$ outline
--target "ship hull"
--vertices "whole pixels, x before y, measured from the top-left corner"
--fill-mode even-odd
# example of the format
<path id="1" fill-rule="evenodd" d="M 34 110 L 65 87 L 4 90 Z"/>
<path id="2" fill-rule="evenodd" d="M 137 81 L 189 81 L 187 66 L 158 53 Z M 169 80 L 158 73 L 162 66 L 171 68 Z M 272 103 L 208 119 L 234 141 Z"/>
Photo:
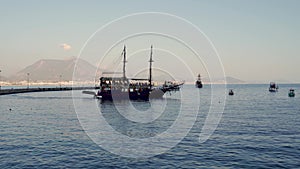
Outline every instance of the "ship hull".
<path id="1" fill-rule="evenodd" d="M 138 100 L 142 100 L 146 101 L 153 98 L 162 98 L 164 94 L 165 93 L 161 90 L 155 90 L 149 91 L 151 90 L 135 91 L 130 91 L 126 92 L 119 90 L 113 90 L 111 91 L 103 91 L 97 94 L 97 98 L 99 98 L 103 100 Z"/>
<path id="2" fill-rule="evenodd" d="M 269 92 L 277 92 L 277 89 L 275 88 L 269 88 Z"/>
<path id="3" fill-rule="evenodd" d="M 201 81 L 197 81 L 195 85 L 197 88 L 202 88 L 203 86 L 202 82 Z"/>

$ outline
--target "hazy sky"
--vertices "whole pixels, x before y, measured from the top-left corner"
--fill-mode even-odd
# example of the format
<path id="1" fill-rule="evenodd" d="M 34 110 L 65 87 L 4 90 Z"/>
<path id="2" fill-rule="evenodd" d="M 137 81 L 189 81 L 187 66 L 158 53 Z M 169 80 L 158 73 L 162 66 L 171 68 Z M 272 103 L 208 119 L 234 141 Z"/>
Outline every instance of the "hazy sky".
<path id="1" fill-rule="evenodd" d="M 157 0 L 149 1 L 95 1 L 60 1 L 56 0 L 48 1 L 28 0 L 24 1 L 12 0 L 0 1 L 0 19 L 1 23 L 0 34 L 0 68 L 2 75 L 9 76 L 40 59 L 63 59 L 72 56 L 77 56 L 84 43 L 99 28 L 110 21 L 129 14 L 139 12 L 166 12 L 187 19 L 203 31 L 216 47 L 224 66 L 226 75 L 231 76 L 247 81 L 259 81 L 268 82 L 272 80 L 285 80 L 295 82 L 300 82 L 300 10 L 300 0 L 247 0 L 191 1 L 161 1 Z"/>

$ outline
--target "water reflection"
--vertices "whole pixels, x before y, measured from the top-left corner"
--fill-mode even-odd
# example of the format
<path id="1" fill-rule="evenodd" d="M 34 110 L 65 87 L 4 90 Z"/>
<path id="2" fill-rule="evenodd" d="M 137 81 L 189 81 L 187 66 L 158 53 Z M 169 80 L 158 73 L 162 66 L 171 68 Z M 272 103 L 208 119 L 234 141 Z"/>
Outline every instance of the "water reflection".
<path id="1" fill-rule="evenodd" d="M 139 138 L 144 138 L 153 137 L 160 133 L 161 133 L 168 129 L 173 123 L 176 119 L 180 110 L 180 100 L 176 99 L 162 99 L 160 100 L 152 100 L 148 102 L 130 101 L 129 100 L 130 104 L 128 104 L 128 101 L 117 101 L 119 102 L 102 101 L 99 105 L 100 111 L 107 122 L 113 128 L 118 132 L 130 137 Z M 151 119 L 149 123 L 142 123 L 136 122 L 126 118 L 128 114 L 134 114 L 138 115 L 142 111 L 151 110 L 152 105 L 158 106 L 162 106 L 166 107 L 157 118 L 153 120 L 153 113 L 150 111 L 144 116 L 142 120 L 146 121 L 147 119 Z M 135 109 L 135 112 L 127 112 L 132 111 L 131 106 L 132 104 Z M 166 106 L 164 106 L 165 102 Z"/>

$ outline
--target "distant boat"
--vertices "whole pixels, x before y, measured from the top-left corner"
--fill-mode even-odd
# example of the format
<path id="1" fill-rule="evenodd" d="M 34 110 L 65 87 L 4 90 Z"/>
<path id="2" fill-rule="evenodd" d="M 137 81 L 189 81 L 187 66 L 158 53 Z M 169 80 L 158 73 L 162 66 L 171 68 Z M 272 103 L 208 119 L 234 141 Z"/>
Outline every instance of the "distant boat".
<path id="1" fill-rule="evenodd" d="M 269 87 L 269 91 L 272 92 L 277 92 L 278 90 L 278 84 L 277 86 L 275 82 L 271 82 Z"/>
<path id="2" fill-rule="evenodd" d="M 195 81 L 195 86 L 198 88 L 202 88 L 203 86 L 201 79 L 200 73 L 199 75 L 198 73 L 198 78 L 196 82 Z"/>
<path id="3" fill-rule="evenodd" d="M 295 97 L 295 94 L 294 89 L 290 89 L 288 95 L 290 97 Z"/>
<path id="4" fill-rule="evenodd" d="M 234 93 L 232 89 L 229 90 L 229 95 L 234 95 Z"/>

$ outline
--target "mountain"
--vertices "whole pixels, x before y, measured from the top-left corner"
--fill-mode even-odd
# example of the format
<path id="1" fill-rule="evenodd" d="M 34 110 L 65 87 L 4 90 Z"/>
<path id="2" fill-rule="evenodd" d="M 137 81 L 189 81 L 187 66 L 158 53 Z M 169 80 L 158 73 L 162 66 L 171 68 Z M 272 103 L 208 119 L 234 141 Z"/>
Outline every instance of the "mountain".
<path id="1" fill-rule="evenodd" d="M 0 81 L 7 81 L 9 79 L 7 77 L 3 76 L 0 75 Z"/>
<path id="2" fill-rule="evenodd" d="M 208 77 L 202 79 L 203 82 L 206 83 L 224 83 L 225 80 L 226 80 L 226 83 L 229 84 L 242 84 L 247 82 L 244 81 L 233 77 L 227 76 L 227 78 L 226 76 L 224 81 L 224 78 L 218 78 L 211 79 L 207 78 Z"/>
<path id="3" fill-rule="evenodd" d="M 73 77 L 73 72 L 76 71 L 76 75 L 78 75 L 79 76 L 75 78 L 78 80 L 86 81 L 87 80 L 93 81 L 95 77 L 95 73 L 97 70 L 97 68 L 91 64 L 84 60 L 75 58 L 76 57 L 74 57 L 64 60 L 48 59 L 44 59 L 40 60 L 29 66 L 23 69 L 10 78 L 10 80 L 15 81 L 26 81 L 29 76 L 30 81 L 38 81 L 57 82 L 61 80 L 62 81 L 71 81 Z M 77 60 L 77 65 L 76 63 Z"/>
<path id="4" fill-rule="evenodd" d="M 229 84 L 236 84 L 247 83 L 245 81 L 235 78 L 228 76 L 226 78 L 226 82 Z"/>

